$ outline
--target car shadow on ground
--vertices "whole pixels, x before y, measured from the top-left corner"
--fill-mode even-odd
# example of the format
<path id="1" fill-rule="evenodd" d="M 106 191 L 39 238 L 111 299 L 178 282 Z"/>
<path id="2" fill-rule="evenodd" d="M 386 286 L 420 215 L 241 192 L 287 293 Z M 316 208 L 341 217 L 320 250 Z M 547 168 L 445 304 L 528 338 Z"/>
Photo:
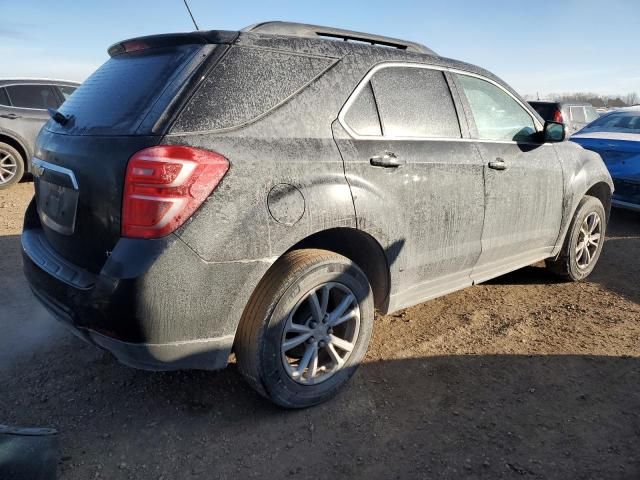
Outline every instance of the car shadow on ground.
<path id="1" fill-rule="evenodd" d="M 185 475 L 203 475 L 208 478 L 284 478 L 290 476 L 297 478 L 515 478 L 524 475 L 534 478 L 638 478 L 640 473 L 640 397 L 636 389 L 640 379 L 640 359 L 628 357 L 586 356 L 458 355 L 366 362 L 343 392 L 326 404 L 304 410 L 286 411 L 272 406 L 247 387 L 233 367 L 221 372 L 140 372 L 117 364 L 110 356 L 96 352 L 75 341 L 47 367 L 46 374 L 38 374 L 38 364 L 19 381 L 22 397 L 6 422 L 52 426 L 61 431 L 63 478 L 156 478 L 181 478 Z M 79 365 L 70 378 L 69 363 Z M 18 385 L 5 385 L 14 392 Z"/>
<path id="2" fill-rule="evenodd" d="M 621 295 L 640 305 L 640 214 L 620 209 L 613 209 L 611 217 L 607 230 L 607 238 L 600 258 L 594 270 L 586 281 L 599 284 L 608 290 Z M 493 285 L 526 285 L 563 283 L 564 281 L 548 272 L 543 263 L 526 267 L 491 280 L 486 284 Z"/>

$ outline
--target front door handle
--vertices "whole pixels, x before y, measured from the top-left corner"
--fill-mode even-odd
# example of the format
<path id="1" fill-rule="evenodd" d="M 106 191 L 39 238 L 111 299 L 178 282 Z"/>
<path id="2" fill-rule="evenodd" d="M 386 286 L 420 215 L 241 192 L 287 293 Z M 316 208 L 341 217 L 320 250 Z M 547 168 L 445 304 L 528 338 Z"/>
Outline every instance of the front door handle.
<path id="1" fill-rule="evenodd" d="M 378 155 L 370 158 L 370 164 L 373 166 L 377 166 L 387 168 L 398 168 L 407 162 L 397 157 L 394 153 L 390 152 L 385 152 L 384 154 Z"/>
<path id="2" fill-rule="evenodd" d="M 508 164 L 504 159 L 500 158 L 496 158 L 495 160 L 488 163 L 489 168 L 497 170 L 505 170 L 507 169 L 509 165 Z"/>
<path id="3" fill-rule="evenodd" d="M 2 118 L 11 119 L 15 119 L 20 118 L 19 115 L 17 115 L 13 113 L 8 113 L 10 114 L 0 114 L 1 119 Z"/>

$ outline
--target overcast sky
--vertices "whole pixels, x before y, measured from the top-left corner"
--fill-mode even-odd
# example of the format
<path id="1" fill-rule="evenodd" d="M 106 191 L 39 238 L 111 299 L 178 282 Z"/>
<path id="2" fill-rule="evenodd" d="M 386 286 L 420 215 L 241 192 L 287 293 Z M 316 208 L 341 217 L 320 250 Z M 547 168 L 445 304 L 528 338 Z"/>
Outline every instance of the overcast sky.
<path id="1" fill-rule="evenodd" d="M 604 94 L 623 94 L 633 91 L 640 93 L 640 41 L 640 0 L 540 0 L 527 2 L 514 0 L 446 1 L 373 0 L 273 1 L 234 1 L 188 0 L 201 29 L 237 29 L 263 20 L 286 20 L 328 25 L 410 39 L 426 44 L 441 55 L 477 64 L 494 72 L 523 94 L 588 91 Z M 122 39 L 149 34 L 194 30 L 182 0 L 39 1 L 35 0 L 0 0 L 0 77 L 30 76 L 82 80 L 107 59 L 106 49 L 111 44 Z"/>

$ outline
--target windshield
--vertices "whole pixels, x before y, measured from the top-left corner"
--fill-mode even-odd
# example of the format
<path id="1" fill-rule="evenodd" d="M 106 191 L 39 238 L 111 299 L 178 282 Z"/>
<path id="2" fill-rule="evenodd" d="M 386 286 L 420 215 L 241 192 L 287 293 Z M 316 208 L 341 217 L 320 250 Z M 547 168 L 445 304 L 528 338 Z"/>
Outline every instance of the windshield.
<path id="1" fill-rule="evenodd" d="M 595 132 L 599 131 L 604 132 L 609 132 L 632 133 L 640 134 L 640 111 L 635 111 L 633 112 L 616 112 L 600 117 L 583 129 L 583 131 L 588 131 Z"/>

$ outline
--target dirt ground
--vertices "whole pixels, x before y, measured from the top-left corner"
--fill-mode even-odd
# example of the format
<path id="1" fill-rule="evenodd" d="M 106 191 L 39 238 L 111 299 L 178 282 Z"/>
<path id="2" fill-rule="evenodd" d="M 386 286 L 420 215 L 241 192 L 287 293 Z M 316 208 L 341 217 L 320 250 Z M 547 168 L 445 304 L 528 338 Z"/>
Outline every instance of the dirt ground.
<path id="1" fill-rule="evenodd" d="M 560 283 L 538 266 L 529 267 L 481 285 L 378 319 L 368 357 L 348 387 L 335 399 L 318 407 L 301 411 L 283 411 L 270 405 L 246 387 L 233 365 L 221 372 L 148 373 L 121 366 L 107 354 L 76 339 L 51 320 L 30 294 L 21 273 L 19 236 L 22 212 L 31 196 L 32 184 L 24 183 L 0 195 L 0 424 L 51 426 L 59 429 L 62 448 L 59 472 L 61 479 L 286 478 L 475 478 L 640 479 L 640 215 L 614 210 L 601 262 L 587 282 Z"/>

